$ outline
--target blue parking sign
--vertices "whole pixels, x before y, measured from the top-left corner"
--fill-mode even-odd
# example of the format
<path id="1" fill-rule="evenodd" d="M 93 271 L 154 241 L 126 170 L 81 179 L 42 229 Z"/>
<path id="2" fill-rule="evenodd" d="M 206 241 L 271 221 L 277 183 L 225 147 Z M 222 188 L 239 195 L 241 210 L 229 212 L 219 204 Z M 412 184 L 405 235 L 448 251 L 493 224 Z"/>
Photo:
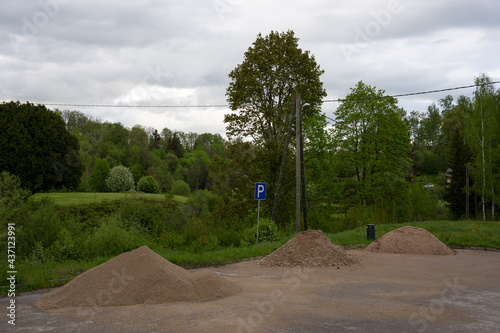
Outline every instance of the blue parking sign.
<path id="1" fill-rule="evenodd" d="M 255 200 L 265 200 L 266 198 L 266 183 L 255 183 Z"/>

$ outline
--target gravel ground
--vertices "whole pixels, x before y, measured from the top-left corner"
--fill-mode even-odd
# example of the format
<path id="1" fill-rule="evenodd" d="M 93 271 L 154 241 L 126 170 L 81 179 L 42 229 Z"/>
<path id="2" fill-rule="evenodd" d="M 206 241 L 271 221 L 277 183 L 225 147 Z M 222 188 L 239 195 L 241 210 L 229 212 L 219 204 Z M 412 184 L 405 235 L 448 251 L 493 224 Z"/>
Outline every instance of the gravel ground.
<path id="1" fill-rule="evenodd" d="M 360 264 L 353 266 L 302 268 L 292 267 L 265 267 L 252 260 L 210 269 L 242 288 L 238 294 L 220 299 L 206 301 L 108 307 L 72 308 L 46 312 L 35 306 L 38 299 L 45 291 L 16 296 L 16 326 L 9 325 L 6 315 L 9 298 L 0 298 L 0 307 L 4 309 L 0 325 L 0 332 L 247 332 L 500 332 L 500 252 L 458 250 L 456 255 L 444 256 L 374 253 L 362 250 L 347 251 L 359 257 Z"/>

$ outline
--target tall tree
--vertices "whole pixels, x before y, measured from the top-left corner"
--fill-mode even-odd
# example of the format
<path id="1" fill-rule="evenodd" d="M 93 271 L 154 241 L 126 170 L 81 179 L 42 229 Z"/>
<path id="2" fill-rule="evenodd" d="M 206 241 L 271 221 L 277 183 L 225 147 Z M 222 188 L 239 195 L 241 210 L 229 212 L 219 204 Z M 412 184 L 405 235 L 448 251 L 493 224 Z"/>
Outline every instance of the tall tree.
<path id="1" fill-rule="evenodd" d="M 184 153 L 184 149 L 181 143 L 181 141 L 179 137 L 177 132 L 175 132 L 172 137 L 170 137 L 167 141 L 167 152 L 171 152 L 176 155 L 179 159 L 183 157 Z"/>
<path id="2" fill-rule="evenodd" d="M 258 180 L 268 182 L 268 192 L 271 200 L 266 200 L 266 204 L 272 205 L 280 168 L 283 149 L 288 149 L 284 146 L 289 116 L 293 109 L 293 101 L 296 92 L 300 92 L 302 100 L 313 106 L 308 111 L 302 113 L 305 129 L 311 119 L 321 115 L 319 108 L 326 93 L 321 82 L 320 77 L 324 72 L 316 62 L 315 57 L 308 51 L 304 51 L 298 47 L 298 39 L 292 30 L 281 33 L 272 31 L 268 36 L 258 35 L 256 40 L 250 48 L 245 52 L 243 62 L 229 73 L 230 83 L 226 93 L 230 107 L 233 112 L 225 115 L 226 131 L 229 138 L 250 138 L 256 148 L 256 152 L 259 156 L 257 160 L 261 162 L 263 178 Z"/>
<path id="3" fill-rule="evenodd" d="M 336 122 L 332 130 L 336 145 L 336 152 L 337 162 L 342 169 L 346 201 L 350 204 L 356 204 L 362 202 L 370 204 L 381 198 L 391 202 L 397 199 L 405 185 L 405 179 L 410 163 L 409 155 L 410 151 L 410 141 L 408 133 L 408 128 L 403 120 L 398 108 L 396 99 L 384 95 L 384 91 L 367 85 L 360 81 L 350 92 L 335 112 Z"/>
<path id="4" fill-rule="evenodd" d="M 79 147 L 78 140 L 66 130 L 64 121 L 61 116 L 42 105 L 36 105 L 28 103 L 22 104 L 18 102 L 0 103 L 0 171 L 7 171 L 18 176 L 21 180 L 22 187 L 28 188 L 33 192 L 41 191 L 64 187 L 73 189 L 78 186 L 83 169 L 78 151 Z"/>
<path id="5" fill-rule="evenodd" d="M 493 174 L 493 153 L 497 144 L 496 122 L 500 115 L 497 106 L 494 88 L 491 79 L 486 74 L 482 74 L 474 80 L 477 87 L 474 93 L 473 106 L 473 111 L 468 120 L 467 135 L 471 144 L 474 153 L 473 174 L 476 179 L 475 186 L 477 190 L 481 193 L 481 203 L 483 220 L 487 219 L 486 212 L 487 200 L 491 200 L 491 218 L 495 219 L 495 178 Z"/>

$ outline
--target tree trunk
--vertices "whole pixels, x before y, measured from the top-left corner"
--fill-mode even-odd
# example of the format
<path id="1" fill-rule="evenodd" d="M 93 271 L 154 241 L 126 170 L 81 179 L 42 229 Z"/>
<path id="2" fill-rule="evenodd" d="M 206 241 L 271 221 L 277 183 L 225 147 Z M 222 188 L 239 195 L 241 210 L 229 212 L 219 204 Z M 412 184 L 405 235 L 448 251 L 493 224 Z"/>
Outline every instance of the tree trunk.
<path id="1" fill-rule="evenodd" d="M 281 165 L 278 181 L 275 198 L 274 199 L 273 207 L 272 211 L 271 220 L 275 221 L 278 206 L 281 187 L 284 171 L 285 170 L 287 153 L 290 141 L 291 131 L 294 115 L 294 114 L 293 110 L 290 114 L 290 116 L 287 133 L 286 139 Z"/>

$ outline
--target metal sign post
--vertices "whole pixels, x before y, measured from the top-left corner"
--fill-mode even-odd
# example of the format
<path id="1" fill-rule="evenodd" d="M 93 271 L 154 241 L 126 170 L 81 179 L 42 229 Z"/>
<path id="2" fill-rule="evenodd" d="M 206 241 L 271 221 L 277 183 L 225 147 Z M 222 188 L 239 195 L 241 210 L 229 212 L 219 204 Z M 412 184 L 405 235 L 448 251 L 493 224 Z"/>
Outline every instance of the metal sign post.
<path id="1" fill-rule="evenodd" d="M 266 199 L 266 183 L 255 183 L 255 193 L 254 197 L 258 202 L 258 207 L 257 226 L 256 241 L 256 245 L 258 245 L 259 231 L 260 208 L 260 201 Z"/>

